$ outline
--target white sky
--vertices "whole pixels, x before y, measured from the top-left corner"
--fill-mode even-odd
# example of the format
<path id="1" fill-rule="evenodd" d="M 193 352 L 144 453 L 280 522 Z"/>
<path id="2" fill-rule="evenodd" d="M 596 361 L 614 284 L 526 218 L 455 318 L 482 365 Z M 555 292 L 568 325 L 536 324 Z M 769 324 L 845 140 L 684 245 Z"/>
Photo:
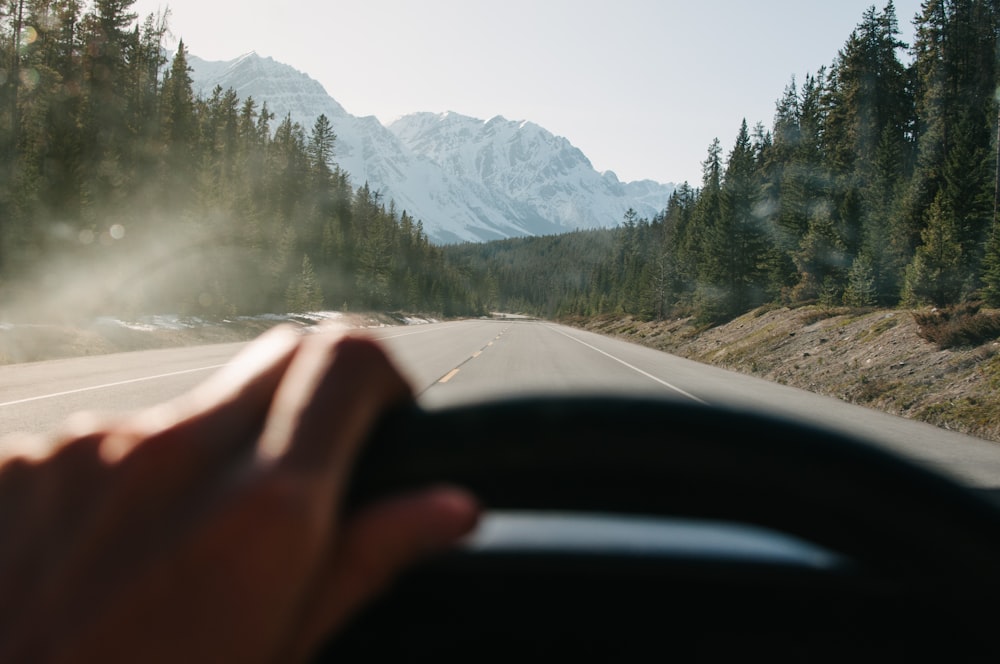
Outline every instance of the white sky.
<path id="1" fill-rule="evenodd" d="M 171 8 L 172 47 L 182 37 L 191 53 L 207 60 L 230 60 L 251 50 L 297 68 L 315 79 L 354 116 L 376 115 L 384 124 L 406 113 L 452 111 L 486 120 L 498 114 L 512 120 L 530 120 L 567 139 L 585 153 L 599 171 L 614 170 L 622 181 L 645 179 L 700 184 L 701 166 L 712 138 L 718 137 L 728 154 L 742 119 L 771 126 L 775 103 L 794 74 L 797 80 L 831 63 L 868 7 L 884 8 L 884 0 L 456 0 L 137 0 L 133 8 L 141 17 L 165 7 Z M 920 0 L 895 0 L 903 40 L 909 43 Z"/>

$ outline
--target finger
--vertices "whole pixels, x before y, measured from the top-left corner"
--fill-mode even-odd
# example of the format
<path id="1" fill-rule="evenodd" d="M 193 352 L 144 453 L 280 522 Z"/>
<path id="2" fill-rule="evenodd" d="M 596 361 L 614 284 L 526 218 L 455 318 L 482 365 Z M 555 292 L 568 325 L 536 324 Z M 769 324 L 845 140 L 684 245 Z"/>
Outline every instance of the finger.
<path id="1" fill-rule="evenodd" d="M 300 622 L 301 627 L 296 638 L 296 649 L 304 659 L 373 597 L 386 588 L 401 570 L 419 560 L 452 547 L 475 528 L 479 513 L 478 502 L 465 490 L 449 487 L 429 489 L 423 492 L 391 499 L 368 508 L 352 518 L 346 525 L 330 566 L 316 585 L 317 593 Z"/>
<path id="2" fill-rule="evenodd" d="M 8 460 L 15 459 L 41 462 L 57 454 L 61 449 L 77 440 L 91 437 L 97 432 L 106 432 L 123 419 L 119 416 L 88 411 L 79 411 L 68 416 L 53 432 L 45 434 L 36 434 L 16 433 L 0 436 L 0 464 Z"/>
<path id="3" fill-rule="evenodd" d="M 92 519 L 92 509 L 100 500 L 105 489 L 105 473 L 96 451 L 101 439 L 97 436 L 84 436 L 60 443 L 46 458 L 14 458 L 0 464 L 0 562 L 0 583 L 5 601 L 0 602 L 0 625 L 17 625 L 16 620 L 32 615 L 32 609 L 65 592 L 60 583 L 76 543 Z"/>
<path id="4" fill-rule="evenodd" d="M 375 341 L 363 338 L 316 335 L 304 341 L 277 392 L 258 449 L 259 458 L 275 464 L 277 471 L 295 476 L 300 475 L 316 480 L 315 488 L 324 494 L 322 500 L 332 508 L 341 491 L 358 448 L 378 415 L 390 407 L 412 398 L 410 387 Z"/>
<path id="5" fill-rule="evenodd" d="M 2 552 L 18 551 L 22 557 L 19 568 L 25 575 L 29 567 L 50 566 L 64 554 L 70 543 L 85 524 L 89 511 L 105 490 L 107 471 L 97 451 L 107 431 L 119 420 L 96 414 L 82 412 L 70 416 L 54 436 L 28 436 L 8 440 L 10 455 L 0 459 L 0 534 L 0 569 L 18 568 Z"/>
<path id="6" fill-rule="evenodd" d="M 100 495 L 87 498 L 90 510 L 77 529 L 86 530 L 86 537 L 77 542 L 72 552 L 78 561 L 90 562 L 102 559 L 106 539 L 116 533 L 129 535 L 133 554 L 151 553 L 166 542 L 226 490 L 226 478 L 234 477 L 239 469 L 250 465 L 252 450 L 275 392 L 302 339 L 287 327 L 267 333 L 248 346 L 227 367 L 192 392 L 168 404 L 140 413 L 101 433 L 95 456 L 104 471 Z M 146 532 L 150 521 L 158 524 L 152 532 Z"/>

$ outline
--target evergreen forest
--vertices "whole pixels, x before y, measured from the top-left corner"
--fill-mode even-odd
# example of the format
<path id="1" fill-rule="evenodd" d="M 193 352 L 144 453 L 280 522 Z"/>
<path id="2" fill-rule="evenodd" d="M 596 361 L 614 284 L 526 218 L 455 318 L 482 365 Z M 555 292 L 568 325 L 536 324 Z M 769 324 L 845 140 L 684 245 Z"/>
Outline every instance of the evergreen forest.
<path id="1" fill-rule="evenodd" d="M 665 209 L 649 220 L 629 210 L 615 228 L 445 247 L 431 245 L 422 223 L 336 166 L 337 139 L 325 116 L 307 128 L 270 113 L 266 104 L 217 87 L 207 98 L 194 95 L 183 41 L 169 61 L 163 56 L 169 14 L 137 17 L 131 0 L 2 0 L 0 14 L 0 315 L 10 302 L 49 301 L 53 285 L 66 274 L 94 299 L 93 312 L 120 315 L 170 312 L 208 316 L 318 309 L 403 310 L 448 317 L 514 310 L 546 316 L 628 314 L 650 319 L 690 314 L 707 323 L 723 322 L 762 304 L 818 303 L 859 307 L 939 306 L 978 301 L 1000 307 L 998 128 L 1000 0 L 924 0 L 912 44 L 902 44 L 894 3 L 868 9 L 830 64 L 789 84 L 778 96 L 771 125 L 742 123 L 731 148 L 712 140 L 702 167 L 702 182 L 678 186 Z"/>
<path id="2" fill-rule="evenodd" d="M 266 104 L 217 87 L 206 99 L 194 95 L 183 41 L 168 63 L 162 46 L 168 31 L 168 13 L 139 18 L 131 9 L 133 0 L 7 0 L 0 11 L 0 303 L 49 302 L 49 316 L 88 300 L 86 314 L 131 315 L 168 312 L 212 317 L 251 313 L 320 310 L 411 310 L 447 316 L 480 312 L 474 293 L 428 238 L 421 224 L 365 185 L 355 186 L 335 162 L 336 137 L 325 115 L 308 128 L 270 113 Z M 57 289 L 68 289 L 71 295 L 53 296 Z"/>
<path id="3" fill-rule="evenodd" d="M 689 314 L 706 323 L 723 322 L 763 304 L 817 303 L 857 307 L 944 306 L 974 301 L 1000 307 L 1000 235 L 996 232 L 999 183 L 997 155 L 1000 3 L 993 0 L 924 0 L 912 45 L 902 44 L 894 4 L 869 8 L 832 63 L 798 81 L 792 80 L 778 98 L 772 126 L 742 124 L 728 153 L 716 138 L 708 148 L 699 185 L 678 186 L 666 209 L 649 220 L 628 211 L 616 229 L 448 248 L 448 257 L 476 272 L 477 287 L 492 308 L 532 311 L 545 316 L 627 314 L 648 319 Z"/>

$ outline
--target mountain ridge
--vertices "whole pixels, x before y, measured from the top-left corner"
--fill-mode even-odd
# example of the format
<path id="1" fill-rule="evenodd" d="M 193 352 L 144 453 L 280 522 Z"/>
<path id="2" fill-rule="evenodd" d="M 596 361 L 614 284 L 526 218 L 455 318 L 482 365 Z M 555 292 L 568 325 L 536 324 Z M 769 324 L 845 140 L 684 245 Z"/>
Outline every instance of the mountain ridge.
<path id="1" fill-rule="evenodd" d="M 558 233 L 617 225 L 630 207 L 646 218 L 663 211 L 675 185 L 646 180 L 622 183 L 612 171 L 597 172 L 587 157 L 567 140 L 528 120 L 509 120 L 498 115 L 485 121 L 453 112 L 438 113 L 420 112 L 405 115 L 386 126 L 373 116 L 358 117 L 347 112 L 319 83 L 301 71 L 252 51 L 230 61 L 208 61 L 189 55 L 194 94 L 207 97 L 215 87 L 232 88 L 241 99 L 252 97 L 259 105 L 264 102 L 279 121 L 288 117 L 309 132 L 319 115 L 326 115 L 336 135 L 334 160 L 357 187 L 365 184 L 421 222 L 432 241 L 440 244 Z"/>

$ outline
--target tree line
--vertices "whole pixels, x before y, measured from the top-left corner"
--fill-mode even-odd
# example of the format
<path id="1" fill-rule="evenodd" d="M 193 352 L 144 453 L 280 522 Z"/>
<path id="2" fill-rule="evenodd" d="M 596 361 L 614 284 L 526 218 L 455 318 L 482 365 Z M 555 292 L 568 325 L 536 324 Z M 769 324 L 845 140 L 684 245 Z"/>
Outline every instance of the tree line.
<path id="1" fill-rule="evenodd" d="M 464 276 L 445 260 L 443 250 L 430 243 L 421 223 L 364 184 L 357 188 L 335 163 L 336 137 L 325 115 L 308 129 L 270 112 L 265 104 L 218 87 L 206 97 L 195 96 L 183 41 L 169 62 L 162 47 L 168 31 L 168 13 L 153 14 L 140 21 L 132 10 L 133 0 L 6 0 L 0 9 L 0 302 L 11 301 L 15 293 L 33 290 L 43 300 L 47 272 L 58 263 L 78 280 L 104 281 L 99 313 L 183 313 L 213 316 L 332 308 L 418 311 L 442 315 L 478 313 L 483 308 Z"/>
<path id="2" fill-rule="evenodd" d="M 1000 235 L 996 232 L 998 191 L 997 140 L 998 40 L 1000 5 L 996 0 L 925 0 L 915 22 L 914 44 L 902 44 L 894 4 L 867 10 L 832 64 L 789 84 L 778 99 L 772 126 L 741 124 L 734 145 L 725 155 L 717 138 L 709 146 L 700 186 L 682 185 L 674 192 L 665 210 L 648 220 L 628 211 L 617 229 L 576 235 L 574 239 L 543 238 L 449 248 L 451 258 L 471 266 L 483 264 L 479 277 L 490 306 L 529 310 L 545 315 L 624 313 L 650 318 L 689 313 L 708 323 L 727 320 L 762 304 L 816 302 L 849 306 L 948 305 L 977 299 L 1000 307 Z M 910 63 L 900 60 L 908 48 Z"/>

